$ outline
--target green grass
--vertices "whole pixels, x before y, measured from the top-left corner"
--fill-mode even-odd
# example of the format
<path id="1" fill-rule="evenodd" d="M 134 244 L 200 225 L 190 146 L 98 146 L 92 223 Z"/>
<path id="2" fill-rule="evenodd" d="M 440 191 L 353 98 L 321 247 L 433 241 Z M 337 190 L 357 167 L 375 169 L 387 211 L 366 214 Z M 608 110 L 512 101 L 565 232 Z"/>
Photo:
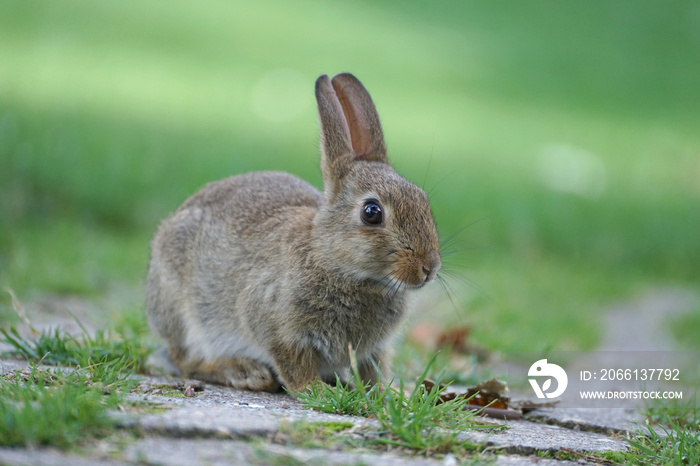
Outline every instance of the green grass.
<path id="1" fill-rule="evenodd" d="M 32 328 L 37 335 L 37 339 L 31 340 L 24 337 L 13 327 L 8 330 L 0 328 L 0 332 L 4 337 L 0 341 L 10 345 L 14 348 L 6 352 L 5 356 L 19 356 L 34 362 L 42 361 L 47 364 L 63 366 L 78 366 L 89 370 L 93 381 L 103 382 L 108 386 L 114 383 L 123 383 L 133 372 L 144 372 L 147 356 L 153 351 L 154 347 L 145 342 L 142 331 L 139 327 L 137 334 L 129 334 L 126 328 L 130 324 L 122 324 L 119 338 L 114 338 L 109 330 L 98 330 L 93 337 L 84 327 L 82 336 L 76 337 L 58 328 L 49 329 L 39 333 Z"/>
<path id="2" fill-rule="evenodd" d="M 12 264 L 5 264 L 10 268 L 0 271 L 0 281 L 23 295 L 39 291 L 71 295 L 97 297 L 111 291 L 115 287 L 125 282 L 132 286 L 145 276 L 145 266 L 148 255 L 149 234 L 115 230 L 92 222 L 78 222 L 64 218 L 50 220 L 30 220 L 22 228 L 10 232 L 5 245 L 8 255 L 3 257 L 0 262 L 9 258 Z"/>
<path id="3" fill-rule="evenodd" d="M 700 431 L 671 422 L 665 426 L 654 426 L 648 423 L 642 428 L 635 430 L 630 437 L 624 439 L 629 443 L 629 449 L 625 451 L 614 451 L 577 453 L 572 451 L 566 452 L 560 451 L 556 452 L 538 451 L 534 453 L 539 457 L 554 459 L 562 461 L 572 461 L 583 460 L 591 464 L 608 464 L 682 466 L 700 464 Z"/>
<path id="4" fill-rule="evenodd" d="M 146 358 L 150 350 L 133 342 L 117 341 L 108 339 L 103 331 L 98 331 L 96 337 L 91 337 L 86 334 L 80 340 L 57 329 L 41 333 L 37 339 L 33 341 L 28 340 L 21 336 L 13 326 L 9 332 L 4 329 L 0 329 L 5 338 L 0 341 L 13 345 L 14 349 L 5 353 L 6 356 L 20 356 L 34 362 L 42 361 L 47 364 L 63 366 L 77 366 L 87 369 L 90 377 L 93 381 L 103 383 L 108 387 L 114 384 L 121 384 L 133 373 L 137 370 L 143 371 Z"/>
<path id="5" fill-rule="evenodd" d="M 638 431 L 636 435 L 629 439 L 631 450 L 626 456 L 626 460 L 634 464 L 677 465 L 692 465 L 700 463 L 700 430 L 696 428 L 687 428 L 671 422 L 670 427 L 656 427 L 662 430 L 663 434 L 658 433 L 653 426 L 647 425 Z"/>
<path id="6" fill-rule="evenodd" d="M 650 424 L 664 426 L 669 428 L 680 427 L 700 431 L 700 409 L 697 398 L 697 389 L 688 399 L 661 399 L 646 403 L 642 413 Z"/>
<path id="7" fill-rule="evenodd" d="M 84 328 L 82 336 L 76 337 L 58 329 L 41 332 L 34 340 L 24 337 L 13 327 L 8 330 L 0 328 L 1 342 L 13 347 L 2 356 L 23 357 L 29 361 L 30 370 L 5 373 L 0 381 L 0 441 L 1 446 L 27 446 L 50 445 L 65 449 L 81 445 L 92 439 L 104 436 L 114 431 L 115 422 L 106 412 L 124 401 L 124 397 L 137 383 L 134 374 L 144 370 L 145 361 L 152 348 L 143 338 L 143 323 L 133 317 L 119 322 L 117 336 L 107 330 L 98 330 L 92 337 Z M 39 363 L 59 366 L 51 369 L 38 368 Z"/>
<path id="8" fill-rule="evenodd" d="M 327 422 L 309 422 L 305 420 L 290 422 L 283 422 L 280 426 L 280 433 L 283 437 L 284 443 L 290 444 L 304 448 L 329 448 L 333 445 L 338 443 L 338 438 L 337 434 L 345 431 L 355 426 L 352 422 L 339 422 L 335 421 Z"/>
<path id="9" fill-rule="evenodd" d="M 344 384 L 336 374 L 336 382 L 335 386 L 323 383 L 312 384 L 306 392 L 293 392 L 293 394 L 301 399 L 304 403 L 305 407 L 329 413 L 357 416 L 368 416 L 372 415 L 376 400 L 378 387 L 366 387 L 366 391 L 351 388 L 349 383 Z"/>
<path id="10" fill-rule="evenodd" d="M 613 459 L 617 462 L 628 464 L 680 465 L 700 464 L 700 409 L 697 405 L 696 393 L 692 398 L 681 400 L 676 399 L 662 400 L 656 400 L 647 404 L 642 413 L 646 419 L 645 424 L 636 429 L 627 440 L 630 446 L 629 452 L 618 452 Z"/>
<path id="11" fill-rule="evenodd" d="M 204 183 L 236 173 L 266 169 L 287 170 L 320 186 L 312 81 L 322 72 L 353 71 L 366 84 L 378 104 L 392 161 L 401 173 L 429 189 L 439 228 L 444 239 L 476 220 L 485 219 L 465 230 L 451 249 L 476 248 L 446 256 L 454 273 L 478 285 L 453 280 L 455 311 L 446 299 L 436 315 L 471 325 L 476 342 L 497 350 L 594 349 L 599 335 L 598 323 L 605 305 L 653 284 L 679 284 L 699 290 L 700 258 L 698 165 L 700 104 L 700 55 L 694 2 L 682 1 L 660 7 L 653 1 L 547 1 L 532 5 L 519 2 L 442 2 L 436 7 L 415 1 L 341 3 L 304 0 L 292 6 L 277 0 L 250 3 L 209 0 L 194 6 L 182 0 L 148 7 L 132 0 L 115 3 L 77 2 L 65 7 L 43 0 L 30 5 L 13 0 L 0 5 L 0 142 L 0 282 L 21 294 L 48 292 L 100 296 L 119 282 L 135 287 L 144 281 L 149 241 L 159 221 Z"/>
<path id="12" fill-rule="evenodd" d="M 455 449 L 468 447 L 471 452 L 474 446 L 456 439 L 461 431 L 478 428 L 495 428 L 477 421 L 475 412 L 464 409 L 470 398 L 460 397 L 444 402 L 440 396 L 445 387 L 439 389 L 438 384 L 430 391 L 422 383 L 435 361 L 436 355 L 429 362 L 413 389 L 408 393 L 401 378 L 398 387 L 364 384 L 355 368 L 353 378 L 354 387 L 349 383 L 343 384 L 338 377 L 334 386 L 319 382 L 310 386 L 307 391 L 291 392 L 300 398 L 306 407 L 330 413 L 376 418 L 381 428 L 368 443 L 405 448 L 425 453 L 445 453 Z"/>
<path id="13" fill-rule="evenodd" d="M 30 370 L 24 373 L 19 371 L 4 374 L 0 381 L 0 446 L 29 446 L 50 445 L 65 449 L 85 444 L 89 440 L 101 437 L 113 431 L 116 421 L 106 413 L 110 409 L 115 409 L 123 399 L 124 391 L 116 388 L 128 389 L 128 385 L 122 375 L 114 372 L 113 377 L 103 377 L 102 381 L 118 380 L 108 385 L 97 382 L 94 372 L 87 370 L 44 370 L 32 365 Z M 118 370 L 112 366 L 111 371 Z"/>
<path id="14" fill-rule="evenodd" d="M 700 333 L 700 307 L 690 312 L 676 317 L 670 320 L 669 325 L 671 331 L 678 343 L 680 347 L 692 350 L 696 350 L 700 349 L 700 342 L 697 337 Z"/>
<path id="15" fill-rule="evenodd" d="M 472 328 L 470 338 L 476 343 L 490 349 L 504 351 L 583 350 L 594 349 L 600 337 L 600 320 L 607 304 L 623 295 L 631 294 L 649 284 L 649 279 L 634 272 L 620 276 L 597 271 L 587 266 L 576 266 L 555 256 L 543 256 L 531 260 L 495 255 L 484 260 L 473 269 L 463 273 L 464 278 L 448 276 L 447 280 L 451 283 L 448 292 L 457 297 L 451 301 L 445 292 L 433 310 L 429 308 L 431 319 L 441 322 L 446 329 L 455 326 L 468 326 Z"/>

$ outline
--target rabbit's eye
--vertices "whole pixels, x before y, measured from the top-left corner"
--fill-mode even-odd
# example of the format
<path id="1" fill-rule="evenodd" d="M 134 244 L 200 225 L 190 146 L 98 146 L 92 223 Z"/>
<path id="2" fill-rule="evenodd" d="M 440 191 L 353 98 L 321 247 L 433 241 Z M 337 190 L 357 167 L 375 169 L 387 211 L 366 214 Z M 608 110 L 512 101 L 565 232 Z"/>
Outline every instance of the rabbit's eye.
<path id="1" fill-rule="evenodd" d="M 370 200 L 370 201 L 365 202 L 361 212 L 361 217 L 364 222 L 369 225 L 378 225 L 382 223 L 382 209 L 377 201 Z"/>

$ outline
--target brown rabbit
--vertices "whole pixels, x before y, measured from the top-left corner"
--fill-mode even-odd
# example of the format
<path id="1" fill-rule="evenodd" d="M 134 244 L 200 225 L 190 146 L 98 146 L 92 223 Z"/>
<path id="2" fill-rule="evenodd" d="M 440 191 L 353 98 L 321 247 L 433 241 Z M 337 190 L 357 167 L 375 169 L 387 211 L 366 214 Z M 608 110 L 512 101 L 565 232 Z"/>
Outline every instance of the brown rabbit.
<path id="1" fill-rule="evenodd" d="M 389 374 L 390 341 L 406 314 L 405 291 L 422 287 L 435 277 L 441 265 L 438 236 L 426 193 L 396 173 L 388 163 L 383 135 L 376 109 L 365 87 L 352 75 L 344 72 L 331 78 L 322 74 L 315 83 L 321 131 L 321 165 L 324 187 L 323 193 L 301 180 L 283 172 L 258 172 L 235 176 L 209 184 L 183 203 L 173 215 L 163 222 L 153 240 L 147 287 L 147 312 L 151 327 L 168 342 L 170 356 L 182 375 L 249 390 L 275 391 L 281 383 L 291 390 L 300 390 L 318 378 L 329 381 L 346 376 L 350 364 L 349 345 L 355 350 L 361 379 L 376 383 L 378 366 L 383 377 Z"/>

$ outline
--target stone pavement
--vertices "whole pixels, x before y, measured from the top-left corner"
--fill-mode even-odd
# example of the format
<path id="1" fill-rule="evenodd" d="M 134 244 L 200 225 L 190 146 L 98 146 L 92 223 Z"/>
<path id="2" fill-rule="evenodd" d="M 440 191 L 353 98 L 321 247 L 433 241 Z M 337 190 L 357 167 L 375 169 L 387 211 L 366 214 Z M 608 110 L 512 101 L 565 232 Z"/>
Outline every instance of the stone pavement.
<path id="1" fill-rule="evenodd" d="M 139 434 L 138 438 L 101 440 L 79 455 L 49 448 L 29 449 L 0 448 L 0 464 L 135 464 L 313 464 L 431 465 L 444 464 L 457 464 L 456 458 L 449 456 L 439 459 L 403 455 L 396 452 L 379 452 L 363 449 L 355 450 L 302 448 L 286 445 L 280 441 L 282 429 L 295 421 L 320 422 L 348 422 L 355 425 L 350 431 L 376 426 L 376 421 L 356 417 L 328 414 L 304 409 L 299 400 L 287 394 L 253 393 L 216 385 L 202 384 L 192 397 L 184 397 L 184 387 L 190 383 L 173 378 L 141 376 L 142 381 L 135 393 L 129 395 L 129 401 L 139 401 L 162 408 L 146 413 L 115 413 L 121 426 Z M 601 452 L 611 450 L 626 450 L 627 444 L 620 436 L 634 426 L 628 421 L 635 417 L 635 412 L 626 410 L 561 410 L 549 408 L 532 411 L 526 420 L 507 421 L 508 429 L 493 431 L 474 430 L 461 433 L 459 438 L 488 446 L 487 451 L 500 454 L 482 454 L 476 461 L 490 461 L 498 465 L 553 464 L 568 463 L 535 456 L 537 452 L 573 451 L 578 452 Z M 3 371 L 22 369 L 27 363 L 17 360 L 3 360 Z M 586 462 L 584 454 L 579 461 Z"/>
<path id="2" fill-rule="evenodd" d="M 137 432 L 139 436 L 123 435 L 99 441 L 79 453 L 67 453 L 51 448 L 0 448 L 0 464 L 90 465 L 97 464 L 165 464 L 180 465 L 297 464 L 448 465 L 458 465 L 457 459 L 450 455 L 439 459 L 401 454 L 397 451 L 380 452 L 367 449 L 344 450 L 339 447 L 319 449 L 290 446 L 281 432 L 295 421 L 320 422 L 342 421 L 355 424 L 348 432 L 360 431 L 364 427 L 376 425 L 376 421 L 304 410 L 299 400 L 287 394 L 265 394 L 240 391 L 225 387 L 206 384 L 191 397 L 184 397 L 181 381 L 171 378 L 140 376 L 142 380 L 139 391 L 129 395 L 130 400 L 162 407 L 142 414 L 127 412 L 114 414 L 126 431 Z M 641 421 L 639 414 L 629 409 L 568 409 L 560 408 L 539 408 L 527 414 L 526 419 L 507 421 L 507 429 L 465 431 L 459 438 L 487 446 L 486 452 L 474 458 L 474 463 L 488 462 L 499 465 L 562 464 L 585 464 L 594 460 L 582 452 L 626 451 L 628 444 L 622 437 L 636 427 L 632 420 Z M 668 314 L 683 312 L 698 303 L 698 296 L 681 289 L 656 289 L 634 301 L 618 304 L 609 310 L 602 348 L 610 350 L 639 349 L 639 342 L 656 342 L 654 349 L 666 349 L 673 344 L 659 320 Z M 43 311 L 31 316 L 38 328 L 59 325 L 70 330 L 73 319 L 51 309 L 54 300 L 48 300 Z M 0 360 L 0 369 L 6 371 L 25 368 L 26 361 Z M 542 458 L 542 452 L 554 453 L 560 451 L 570 453 L 575 462 Z M 77 302 L 70 305 L 81 321 L 90 323 L 83 315 L 93 315 L 90 309 L 83 310 Z M 615 329 L 634 325 L 635 332 L 626 332 L 630 339 L 625 341 Z"/>

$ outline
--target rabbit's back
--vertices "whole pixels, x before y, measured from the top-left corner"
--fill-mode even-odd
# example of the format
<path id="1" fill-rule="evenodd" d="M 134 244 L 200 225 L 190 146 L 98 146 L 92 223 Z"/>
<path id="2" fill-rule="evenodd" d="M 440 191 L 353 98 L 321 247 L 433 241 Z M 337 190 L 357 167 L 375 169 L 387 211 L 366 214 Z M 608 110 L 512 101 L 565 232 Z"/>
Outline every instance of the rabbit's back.
<path id="1" fill-rule="evenodd" d="M 152 326 L 169 342 L 180 341 L 181 345 L 171 345 L 171 351 L 188 348 L 187 358 L 198 357 L 209 359 L 227 353 L 267 360 L 266 352 L 256 344 L 244 314 L 260 308 L 251 305 L 251 298 L 262 291 L 260 279 L 267 271 L 280 269 L 286 256 L 280 247 L 308 231 L 315 212 L 321 202 L 321 194 L 308 183 L 284 172 L 256 172 L 232 177 L 210 183 L 189 198 L 160 227 L 153 241 L 148 280 L 147 313 Z"/>
<path id="2" fill-rule="evenodd" d="M 193 209 L 203 209 L 214 220 L 226 223 L 232 231 L 241 234 L 254 230 L 271 221 L 275 222 L 286 211 L 301 208 L 317 208 L 321 201 L 321 193 L 308 183 L 285 172 L 254 172 L 228 178 L 210 183 L 189 198 L 179 207 L 178 212 Z"/>
<path id="3" fill-rule="evenodd" d="M 285 172 L 255 172 L 236 176 L 209 183 L 185 201 L 176 212 L 162 223 L 153 241 L 152 248 L 152 265 L 155 259 L 171 268 L 185 281 L 192 276 L 195 268 L 203 263 L 216 265 L 218 258 L 263 252 L 283 243 L 276 242 L 273 237 L 288 235 L 290 230 L 307 227 L 321 202 L 321 193 L 308 183 Z"/>

